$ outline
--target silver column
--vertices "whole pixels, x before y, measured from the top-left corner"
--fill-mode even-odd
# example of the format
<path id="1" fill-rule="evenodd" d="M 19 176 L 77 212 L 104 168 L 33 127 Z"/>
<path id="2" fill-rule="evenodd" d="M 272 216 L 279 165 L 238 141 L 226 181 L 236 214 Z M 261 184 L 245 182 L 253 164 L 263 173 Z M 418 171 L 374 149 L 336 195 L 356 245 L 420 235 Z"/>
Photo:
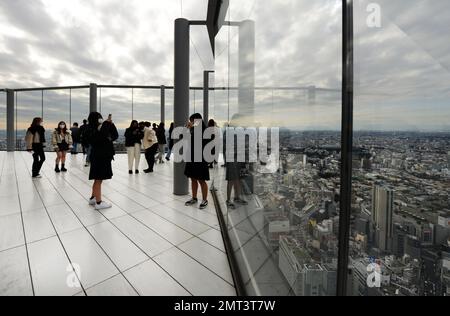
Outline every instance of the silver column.
<path id="1" fill-rule="evenodd" d="M 174 88 L 174 119 L 175 127 L 181 127 L 185 126 L 189 116 L 190 73 L 190 22 L 186 19 L 177 19 L 175 22 L 175 65 Z M 189 194 L 189 183 L 188 178 L 184 175 L 185 163 L 174 163 L 174 195 L 185 195 Z"/>
<path id="2" fill-rule="evenodd" d="M 90 86 L 90 112 L 96 112 L 98 111 L 97 104 L 97 84 L 91 83 Z"/>
<path id="3" fill-rule="evenodd" d="M 165 86 L 161 86 L 161 122 L 165 123 Z"/>
<path id="4" fill-rule="evenodd" d="M 15 94 L 14 90 L 9 90 L 8 88 L 7 93 L 7 114 L 6 112 L 7 118 L 7 151 L 10 152 L 14 152 L 15 150 L 16 144 L 15 125 Z"/>

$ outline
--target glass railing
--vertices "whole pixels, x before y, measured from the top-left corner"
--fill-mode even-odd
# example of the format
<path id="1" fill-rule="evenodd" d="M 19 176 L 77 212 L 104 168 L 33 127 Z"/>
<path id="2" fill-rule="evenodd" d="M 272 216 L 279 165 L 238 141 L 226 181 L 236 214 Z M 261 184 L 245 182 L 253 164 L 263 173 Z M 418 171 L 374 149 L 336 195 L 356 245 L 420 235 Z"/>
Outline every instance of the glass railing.
<path id="1" fill-rule="evenodd" d="M 69 127 L 76 123 L 81 126 L 83 122 L 89 116 L 90 92 L 88 87 L 68 89 L 60 88 L 28 89 L 19 89 L 15 91 L 15 122 L 16 150 L 25 150 L 25 134 L 34 117 L 42 117 L 45 125 L 47 142 L 51 139 L 52 131 L 57 127 L 59 122 L 64 121 Z M 120 135 L 115 145 L 118 151 L 124 151 L 125 143 L 124 133 L 132 120 L 147 121 L 159 124 L 161 120 L 161 88 L 149 87 L 130 88 L 114 87 L 109 86 L 105 87 L 99 86 L 97 90 L 97 109 L 106 117 L 111 113 Z M 173 87 L 166 87 L 164 95 L 165 106 L 164 110 L 166 127 L 173 121 L 174 101 Z M 0 124 L 0 138 L 1 150 L 6 150 L 6 93 L 1 92 L 0 112 L 2 120 Z M 203 108 L 203 91 L 198 87 L 192 89 L 192 100 L 191 104 L 192 110 Z M 46 150 L 52 150 L 48 145 Z"/>
<path id="2" fill-rule="evenodd" d="M 279 129 L 280 143 L 279 164 L 274 168 L 266 163 L 233 163 L 221 161 L 214 178 L 219 203 L 228 227 L 228 233 L 246 295 L 293 296 L 323 296 L 336 295 L 338 254 L 341 127 L 341 33 L 341 8 L 338 1 L 307 1 L 261 2 L 231 0 L 225 23 L 216 39 L 216 61 L 215 84 L 230 89 L 214 91 L 215 104 L 210 111 L 220 126 L 235 126 L 237 118 L 245 122 L 242 127 L 265 127 Z M 323 18 L 310 18 L 320 12 Z"/>
<path id="3" fill-rule="evenodd" d="M 450 45 L 439 40 L 450 30 L 447 22 L 450 11 L 450 3 L 444 0 L 399 2 L 382 0 L 375 5 L 370 1 L 355 1 L 354 17 L 355 31 L 355 78 L 353 198 L 350 249 L 350 295 L 402 295 L 441 296 L 449 293 L 449 235 L 450 206 L 448 197 L 450 178 L 450 116 L 449 61 Z M 367 8 L 371 8 L 372 19 L 367 19 Z M 368 266 L 372 276 L 366 282 Z"/>

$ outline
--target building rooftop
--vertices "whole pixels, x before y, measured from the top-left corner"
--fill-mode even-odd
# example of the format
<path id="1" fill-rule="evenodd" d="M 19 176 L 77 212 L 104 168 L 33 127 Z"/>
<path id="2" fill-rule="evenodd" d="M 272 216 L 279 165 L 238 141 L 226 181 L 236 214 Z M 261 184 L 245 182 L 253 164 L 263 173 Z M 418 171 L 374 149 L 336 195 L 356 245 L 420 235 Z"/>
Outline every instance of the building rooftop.
<path id="1" fill-rule="evenodd" d="M 69 295 L 159 295 L 200 296 L 215 295 L 232 296 L 236 295 L 234 284 L 224 246 L 214 205 L 203 211 L 183 205 L 188 196 L 180 197 L 172 195 L 172 163 L 156 166 L 154 174 L 128 175 L 127 155 L 117 155 L 113 166 L 115 174 L 113 180 L 105 183 L 103 191 L 106 200 L 113 204 L 113 208 L 99 213 L 88 205 L 91 184 L 88 180 L 88 169 L 83 166 L 82 155 L 68 157 L 67 165 L 69 170 L 68 174 L 55 174 L 53 170 L 53 154 L 49 152 L 42 171 L 43 179 L 31 180 L 30 170 L 32 160 L 30 154 L 23 152 L 9 153 L 0 151 L 0 258 L 0 295 Z M 77 286 L 79 278 L 82 287 Z"/>

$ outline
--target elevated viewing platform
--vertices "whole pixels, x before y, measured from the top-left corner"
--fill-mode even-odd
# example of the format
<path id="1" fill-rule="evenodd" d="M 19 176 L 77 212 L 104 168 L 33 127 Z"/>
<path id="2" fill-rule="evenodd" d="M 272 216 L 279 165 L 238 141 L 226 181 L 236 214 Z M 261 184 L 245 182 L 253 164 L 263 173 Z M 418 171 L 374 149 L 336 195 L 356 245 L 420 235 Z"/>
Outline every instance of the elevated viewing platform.
<path id="1" fill-rule="evenodd" d="M 154 174 L 128 175 L 126 155 L 117 155 L 113 166 L 115 175 L 113 182 L 106 182 L 103 191 L 106 200 L 113 204 L 113 208 L 98 212 L 88 205 L 91 187 L 81 154 L 68 157 L 67 174 L 56 174 L 53 170 L 53 155 L 49 155 L 42 171 L 43 179 L 31 180 L 31 155 L 25 152 L 0 153 L 0 295 L 46 295 L 102 295 L 145 295 L 206 296 L 213 295 L 234 296 L 236 293 L 215 209 L 213 204 L 204 210 L 183 205 L 190 196 L 173 196 L 172 191 L 172 163 L 157 164 Z M 77 286 L 79 279 L 81 286 Z"/>

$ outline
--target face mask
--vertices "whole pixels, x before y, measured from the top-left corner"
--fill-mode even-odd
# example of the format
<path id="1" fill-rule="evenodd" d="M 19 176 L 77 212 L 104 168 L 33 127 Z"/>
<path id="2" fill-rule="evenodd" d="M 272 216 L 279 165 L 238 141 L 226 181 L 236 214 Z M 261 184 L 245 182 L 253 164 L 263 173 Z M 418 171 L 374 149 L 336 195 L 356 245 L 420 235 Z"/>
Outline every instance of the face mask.
<path id="1" fill-rule="evenodd" d="M 103 119 L 99 119 L 98 122 L 99 124 L 103 124 L 104 120 Z"/>
<path id="2" fill-rule="evenodd" d="M 58 126 L 61 128 L 59 129 L 65 129 L 65 127 L 67 126 L 63 125 Z"/>

